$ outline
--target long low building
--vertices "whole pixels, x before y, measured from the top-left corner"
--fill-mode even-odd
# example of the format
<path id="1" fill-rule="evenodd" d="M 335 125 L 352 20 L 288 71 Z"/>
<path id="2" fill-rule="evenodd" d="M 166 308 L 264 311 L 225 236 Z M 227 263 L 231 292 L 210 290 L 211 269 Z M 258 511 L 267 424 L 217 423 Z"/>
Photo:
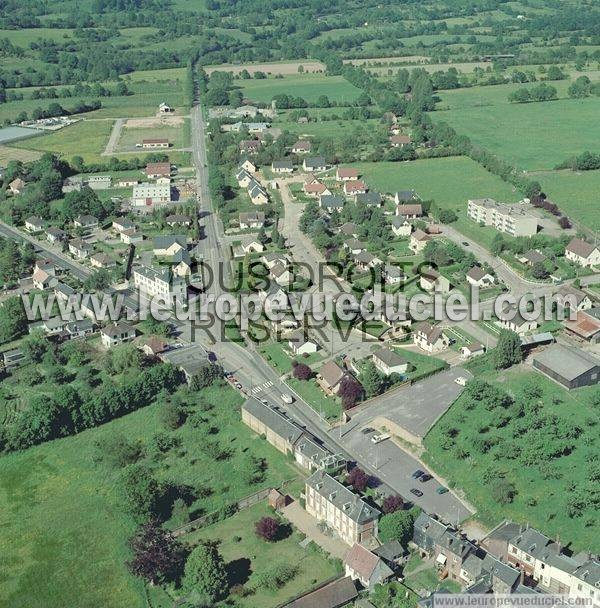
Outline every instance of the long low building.
<path id="1" fill-rule="evenodd" d="M 535 356 L 532 362 L 533 367 L 561 385 L 570 390 L 578 387 L 596 385 L 600 378 L 600 359 L 582 350 L 568 347 L 561 344 L 553 344 Z"/>
<path id="2" fill-rule="evenodd" d="M 157 184 L 144 182 L 133 186 L 132 203 L 133 206 L 138 208 L 151 207 L 156 205 L 167 204 L 171 202 L 171 188 L 169 184 Z"/>

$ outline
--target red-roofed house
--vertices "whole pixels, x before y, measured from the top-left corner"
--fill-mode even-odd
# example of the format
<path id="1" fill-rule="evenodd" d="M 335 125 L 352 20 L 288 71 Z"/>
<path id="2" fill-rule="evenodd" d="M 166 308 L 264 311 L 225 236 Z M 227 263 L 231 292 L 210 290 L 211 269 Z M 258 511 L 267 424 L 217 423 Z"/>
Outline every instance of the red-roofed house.
<path id="1" fill-rule="evenodd" d="M 354 180 L 358 179 L 359 175 L 359 171 L 354 168 L 346 168 L 338 167 L 336 171 L 336 181 L 343 181 Z"/>
<path id="2" fill-rule="evenodd" d="M 390 138 L 390 142 L 393 147 L 399 147 L 401 148 L 405 146 L 410 144 L 412 140 L 411 140 L 410 136 L 398 134 L 399 135 L 392 135 Z"/>
<path id="3" fill-rule="evenodd" d="M 355 543 L 346 555 L 344 559 L 346 576 L 350 577 L 354 580 L 358 580 L 365 589 L 372 589 L 376 584 L 384 583 L 392 577 L 394 573 L 385 563 L 382 559 L 358 543 Z"/>
<path id="4" fill-rule="evenodd" d="M 344 183 L 344 193 L 348 196 L 359 194 L 364 194 L 367 190 L 367 186 L 364 181 L 360 180 L 349 180 Z"/>

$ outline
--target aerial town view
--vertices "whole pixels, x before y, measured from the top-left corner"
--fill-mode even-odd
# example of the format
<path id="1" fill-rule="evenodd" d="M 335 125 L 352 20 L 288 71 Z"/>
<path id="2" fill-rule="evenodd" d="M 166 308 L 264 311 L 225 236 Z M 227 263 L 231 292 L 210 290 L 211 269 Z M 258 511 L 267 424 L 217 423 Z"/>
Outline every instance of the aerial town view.
<path id="1" fill-rule="evenodd" d="M 2 0 L 0 12 L 0 608 L 505 608 L 600 607 L 600 2 L 590 0 Z"/>

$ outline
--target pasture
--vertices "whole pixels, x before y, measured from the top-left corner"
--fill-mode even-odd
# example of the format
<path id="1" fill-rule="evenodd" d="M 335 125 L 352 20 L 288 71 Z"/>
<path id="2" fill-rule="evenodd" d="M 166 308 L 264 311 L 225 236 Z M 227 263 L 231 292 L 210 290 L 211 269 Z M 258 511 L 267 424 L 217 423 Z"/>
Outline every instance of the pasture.
<path id="1" fill-rule="evenodd" d="M 540 182 L 544 191 L 551 200 L 557 203 L 568 216 L 593 230 L 600 231 L 600 205 L 598 201 L 598 194 L 600 190 L 600 170 L 580 172 L 575 172 L 567 170 L 535 173 L 532 177 Z"/>
<path id="2" fill-rule="evenodd" d="M 587 150 L 595 152 L 600 152 L 600 123 L 597 119 L 600 109 L 600 98 L 594 97 L 583 99 L 563 99 L 547 102 L 523 104 L 510 104 L 506 97 L 518 85 L 500 85 L 492 87 L 480 87 L 440 93 L 440 111 L 430 114 L 434 121 L 447 123 L 459 133 L 469 136 L 473 142 L 522 169 L 529 170 L 543 170 L 551 169 L 567 158 Z M 551 83 L 559 89 L 566 87 L 568 83 Z"/>
<path id="3" fill-rule="evenodd" d="M 252 75 L 258 71 L 274 75 L 287 75 L 298 74 L 298 69 L 301 65 L 304 69 L 304 73 L 321 72 L 325 72 L 325 65 L 319 61 L 307 60 L 300 60 L 296 61 L 288 61 L 264 63 L 248 63 L 236 65 L 228 64 L 224 64 L 207 66 L 203 69 L 209 74 L 214 71 L 232 72 L 235 76 L 244 70 L 248 71 Z"/>
<path id="4" fill-rule="evenodd" d="M 284 94 L 296 97 L 301 97 L 310 103 L 316 102 L 319 96 L 326 95 L 331 101 L 335 101 L 343 105 L 352 103 L 360 96 L 361 90 L 354 86 L 341 76 L 327 76 L 320 74 L 296 74 L 278 78 L 239 80 L 235 83 L 241 90 L 244 96 L 254 101 L 269 103 L 274 96 Z"/>
<path id="5" fill-rule="evenodd" d="M 189 137 L 185 137 L 189 132 L 189 122 L 186 123 L 187 119 L 175 117 L 169 117 L 161 119 L 139 119 L 127 121 L 121 131 L 116 150 L 116 152 L 123 152 L 140 151 L 140 148 L 136 148 L 136 144 L 141 143 L 143 139 L 164 138 L 169 140 L 172 149 L 180 149 L 189 145 Z"/>

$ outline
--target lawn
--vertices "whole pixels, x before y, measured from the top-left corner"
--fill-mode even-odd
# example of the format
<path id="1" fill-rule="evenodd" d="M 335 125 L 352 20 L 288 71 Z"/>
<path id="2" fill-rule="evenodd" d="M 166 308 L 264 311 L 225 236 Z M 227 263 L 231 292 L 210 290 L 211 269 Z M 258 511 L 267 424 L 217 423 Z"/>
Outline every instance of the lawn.
<path id="1" fill-rule="evenodd" d="M 600 547 L 600 538 L 592 532 L 598 522 L 591 496 L 584 488 L 591 488 L 591 466 L 598 448 L 598 414 L 592 404 L 592 397 L 599 389 L 589 387 L 568 392 L 540 374 L 518 367 L 501 373 L 484 369 L 476 376 L 497 384 L 516 398 L 516 403 L 526 405 L 526 411 L 535 410 L 535 414 L 526 414 L 526 418 L 514 415 L 511 407 L 505 424 L 499 421 L 503 414 L 497 409 L 490 411 L 481 402 L 467 411 L 466 394 L 460 397 L 425 437 L 425 461 L 449 481 L 451 487 L 460 488 L 477 508 L 478 516 L 487 526 L 494 526 L 506 518 L 536 527 L 552 537 L 559 535 L 565 544 L 572 542 L 574 550 L 597 551 Z M 551 438 L 553 430 L 570 424 L 580 427 L 581 432 L 572 449 L 567 449 L 569 441 L 565 439 L 563 456 L 545 458 L 540 452 L 539 459 L 523 460 L 520 455 L 527 455 L 532 446 L 556 447 L 556 439 Z M 498 483 L 499 477 L 513 484 L 517 493 L 511 502 L 502 504 L 494 498 L 489 488 Z M 588 507 L 583 506 L 580 515 L 569 516 L 569 501 L 577 490 L 589 499 Z M 489 449 L 483 451 L 477 446 L 488 439 L 494 441 Z M 555 416 L 556 420 L 551 427 L 542 425 L 547 416 Z M 529 425 L 526 420 L 533 415 L 539 425 Z"/>
<path id="2" fill-rule="evenodd" d="M 349 105 L 360 96 L 361 90 L 354 86 L 341 76 L 326 76 L 322 74 L 308 74 L 304 73 L 286 76 L 279 78 L 270 77 L 265 79 L 259 79 L 237 80 L 235 84 L 240 87 L 243 95 L 253 101 L 269 103 L 274 96 L 284 94 L 296 97 L 301 97 L 312 104 L 322 95 L 326 95 L 330 100 Z"/>
<path id="3" fill-rule="evenodd" d="M 569 157 L 587 150 L 600 152 L 600 123 L 597 119 L 600 109 L 600 98 L 592 97 L 585 99 L 561 99 L 550 102 L 523 104 L 510 104 L 506 98 L 515 85 L 501 85 L 474 88 L 442 93 L 439 108 L 450 107 L 448 111 L 438 111 L 430 115 L 435 122 L 446 122 L 459 133 L 469 136 L 473 142 L 522 169 L 529 170 L 551 169 Z M 568 85 L 568 80 L 551 84 L 558 89 Z"/>
<path id="4" fill-rule="evenodd" d="M 600 206 L 598 202 L 598 192 L 600 192 L 600 170 L 580 172 L 575 172 L 568 170 L 539 173 L 534 176 L 540 182 L 544 191 L 550 199 L 558 204 L 560 208 L 570 217 L 580 222 L 588 228 L 593 230 L 600 231 Z"/>
<path id="5" fill-rule="evenodd" d="M 0 508 L 3 514 L 3 531 L 0 540 L 0 561 L 3 583 L 0 587 L 0 604 L 16 608 L 77 607 L 145 607 L 142 585 L 127 573 L 124 563 L 128 557 L 126 541 L 135 528 L 134 523 L 122 510 L 118 493 L 118 471 L 107 466 L 94 464 L 94 441 L 119 433 L 147 444 L 154 433 L 164 429 L 159 417 L 161 404 L 146 407 L 122 418 L 72 437 L 59 440 L 0 458 Z M 153 463 L 156 477 L 175 484 L 185 484 L 204 492 L 191 506 L 192 515 L 211 511 L 262 488 L 276 485 L 297 475 L 296 469 L 278 452 L 244 425 L 239 416 L 240 397 L 231 389 L 212 388 L 193 398 L 192 403 L 207 402 L 209 409 L 202 412 L 208 423 L 201 429 L 193 428 L 189 422 L 173 433 L 181 438 L 181 445 Z M 251 455 L 265 459 L 264 478 L 257 484 L 249 484 L 244 477 L 244 467 Z M 213 447 L 217 444 L 229 453 L 225 459 L 215 460 Z"/>
<path id="6" fill-rule="evenodd" d="M 36 160 L 41 156 L 40 152 L 33 150 L 24 150 L 4 145 L 0 145 L 0 162 L 4 167 L 11 160 L 15 160 L 24 162 L 28 162 Z"/>
<path id="7" fill-rule="evenodd" d="M 239 513 L 230 518 L 186 536 L 184 541 L 195 544 L 201 541 L 212 541 L 218 543 L 219 550 L 226 563 L 232 584 L 243 584 L 248 590 L 253 589 L 254 593 L 237 600 L 236 605 L 241 608 L 252 607 L 270 608 L 280 605 L 291 598 L 338 573 L 335 563 L 330 560 L 313 545 L 303 548 L 298 543 L 304 538 L 299 532 L 292 532 L 289 536 L 274 543 L 268 543 L 256 536 L 254 530 L 255 523 L 262 517 L 274 515 L 268 504 L 264 501 Z M 284 564 L 297 567 L 298 571 L 295 577 L 279 589 L 272 591 L 259 586 L 260 576 L 276 564 Z"/>
<path id="8" fill-rule="evenodd" d="M 467 157 L 446 157 L 448 158 L 429 159 L 398 163 L 392 162 L 364 163 L 356 163 L 352 166 L 357 167 L 370 187 L 382 192 L 393 193 L 397 191 L 414 189 L 423 200 L 432 200 L 439 209 L 454 209 L 459 219 L 452 226 L 467 236 L 485 245 L 489 245 L 496 233 L 493 229 L 480 227 L 466 217 L 467 199 L 490 197 L 502 202 L 517 202 L 521 197 L 515 189 Z"/>
<path id="9" fill-rule="evenodd" d="M 341 414 L 341 405 L 338 399 L 326 396 L 314 379 L 303 381 L 292 378 L 287 381 L 287 384 L 314 410 L 325 419 L 329 421 L 338 421 Z"/>

